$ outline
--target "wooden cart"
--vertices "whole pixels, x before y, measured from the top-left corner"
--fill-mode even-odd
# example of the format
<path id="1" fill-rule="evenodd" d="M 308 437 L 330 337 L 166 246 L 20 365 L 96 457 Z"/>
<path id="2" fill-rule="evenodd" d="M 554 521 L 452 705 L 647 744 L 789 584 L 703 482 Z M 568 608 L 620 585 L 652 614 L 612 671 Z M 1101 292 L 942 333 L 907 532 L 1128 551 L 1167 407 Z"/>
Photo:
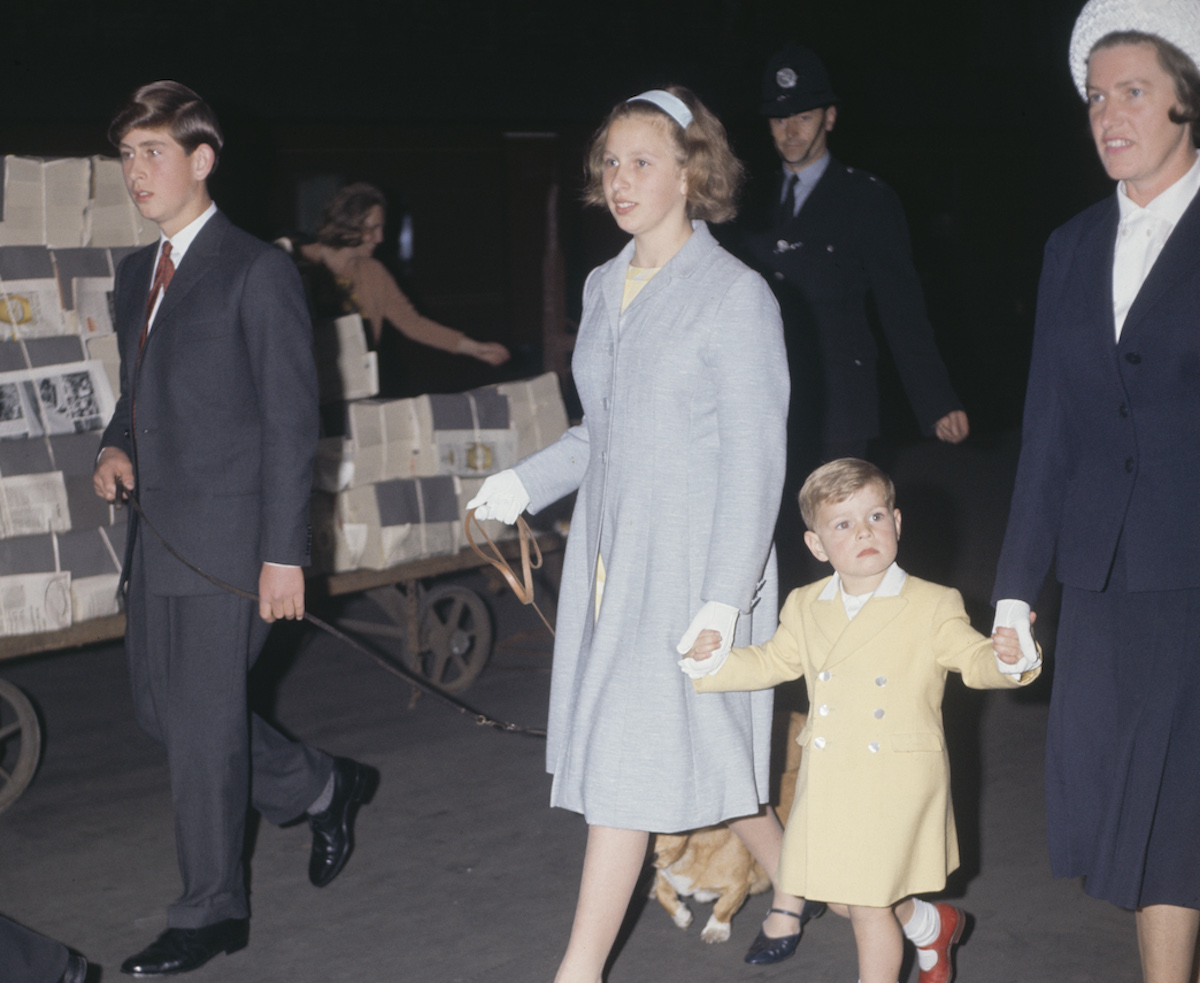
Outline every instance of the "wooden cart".
<path id="1" fill-rule="evenodd" d="M 339 629 L 366 640 L 382 659 L 395 663 L 445 692 L 456 693 L 466 689 L 480 675 L 491 654 L 493 642 L 492 614 L 483 598 L 472 589 L 451 582 L 435 583 L 436 579 L 486 566 L 486 561 L 468 547 L 453 554 L 428 557 L 381 570 L 361 570 L 310 577 L 307 586 L 307 602 L 315 611 L 328 599 L 360 593 L 373 602 L 386 620 L 343 618 L 336 623 Z M 38 716 L 30 700 L 20 689 L 0 678 L 0 812 L 13 803 L 33 779 L 40 757 L 42 738 Z M 78 623 L 66 629 L 28 635 L 0 637 L 0 661 L 123 638 L 126 618 L 120 614 Z M 555 568 L 565 540 L 555 533 L 539 533 L 536 540 L 549 567 Z M 553 622 L 553 598 L 558 580 L 544 569 L 542 579 L 551 585 L 551 597 L 541 602 L 546 614 Z M 497 544 L 503 556 L 510 561 L 518 558 L 519 546 L 515 540 Z"/>

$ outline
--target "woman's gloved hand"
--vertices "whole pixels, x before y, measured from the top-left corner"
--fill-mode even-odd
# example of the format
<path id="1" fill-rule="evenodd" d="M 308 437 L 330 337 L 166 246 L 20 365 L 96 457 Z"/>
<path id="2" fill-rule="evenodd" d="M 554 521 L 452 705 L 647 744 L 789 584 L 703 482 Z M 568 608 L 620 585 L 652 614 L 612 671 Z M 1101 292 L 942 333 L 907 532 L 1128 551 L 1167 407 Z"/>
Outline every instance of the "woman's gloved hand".
<path id="1" fill-rule="evenodd" d="M 486 478 L 478 493 L 467 504 L 467 509 L 475 509 L 475 516 L 477 520 L 495 519 L 512 526 L 530 503 L 530 498 L 515 471 L 508 469 Z"/>
<path id="2" fill-rule="evenodd" d="M 702 606 L 677 645 L 677 652 L 686 657 L 677 663 L 683 672 L 693 679 L 716 673 L 723 665 L 731 649 L 739 611 L 735 606 L 715 601 L 708 601 Z M 710 655 L 698 660 L 691 653 L 699 634 L 707 628 L 718 633 L 721 639 L 719 647 Z"/>

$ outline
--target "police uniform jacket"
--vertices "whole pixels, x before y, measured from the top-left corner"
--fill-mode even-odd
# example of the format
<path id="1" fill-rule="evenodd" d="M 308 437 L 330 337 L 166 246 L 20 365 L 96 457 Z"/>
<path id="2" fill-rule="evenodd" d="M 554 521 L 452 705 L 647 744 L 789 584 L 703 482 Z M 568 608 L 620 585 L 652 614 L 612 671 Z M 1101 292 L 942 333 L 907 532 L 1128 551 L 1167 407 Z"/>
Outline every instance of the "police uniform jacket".
<path id="1" fill-rule="evenodd" d="M 796 412 L 821 421 L 819 433 L 825 442 L 864 439 L 879 434 L 878 348 L 871 325 L 867 296 L 871 295 L 880 325 L 921 429 L 929 435 L 938 419 L 961 407 L 936 346 L 913 261 L 907 226 L 898 196 L 878 178 L 833 159 L 795 217 L 779 205 L 784 175 L 780 174 L 749 209 L 743 226 L 731 233 L 731 249 L 766 277 L 780 303 L 788 341 Z"/>

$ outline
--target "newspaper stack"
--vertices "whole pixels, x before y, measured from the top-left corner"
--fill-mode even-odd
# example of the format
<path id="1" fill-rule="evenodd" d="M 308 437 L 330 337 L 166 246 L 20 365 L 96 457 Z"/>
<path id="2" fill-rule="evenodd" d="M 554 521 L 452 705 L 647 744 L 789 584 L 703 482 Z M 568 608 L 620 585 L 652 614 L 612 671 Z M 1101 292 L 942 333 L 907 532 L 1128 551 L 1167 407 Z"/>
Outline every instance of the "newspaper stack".
<path id="1" fill-rule="evenodd" d="M 432 394 L 406 399 L 365 399 L 345 405 L 348 436 L 321 441 L 313 498 L 314 566 L 325 573 L 359 568 L 382 569 L 416 558 L 456 551 L 466 545 L 462 524 L 466 502 L 474 497 L 486 476 L 513 466 L 519 459 L 559 438 L 568 425 L 557 376 L 551 372 L 532 379 L 486 387 L 459 394 Z M 491 519 L 481 525 L 493 540 L 511 537 L 513 528 Z"/>
<path id="2" fill-rule="evenodd" d="M 1 158 L 0 246 L 41 245 L 57 249 L 88 247 L 123 247 L 147 244 L 158 239 L 158 227 L 141 216 L 126 191 L 120 160 L 102 157 L 46 159 L 8 155 Z"/>
<path id="3" fill-rule="evenodd" d="M 102 430 L 113 414 L 118 362 L 111 310 L 114 271 L 125 254 L 157 237 L 157 227 L 143 220 L 126 193 L 119 161 L 102 158 L 41 159 L 9 156 L 0 158 L 0 634 L 10 635 L 62 629 L 77 621 L 116 613 L 118 580 L 125 539 L 124 515 L 94 495 L 90 482 Z"/>

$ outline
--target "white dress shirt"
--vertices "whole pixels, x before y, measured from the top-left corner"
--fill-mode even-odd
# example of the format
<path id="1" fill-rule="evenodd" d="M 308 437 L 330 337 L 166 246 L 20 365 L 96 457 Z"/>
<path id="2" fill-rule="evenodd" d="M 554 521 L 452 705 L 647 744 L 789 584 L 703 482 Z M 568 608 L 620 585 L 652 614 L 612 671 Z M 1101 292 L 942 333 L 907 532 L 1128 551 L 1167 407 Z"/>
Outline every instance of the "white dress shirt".
<path id="1" fill-rule="evenodd" d="M 1127 196 L 1124 180 L 1118 183 L 1117 194 L 1120 216 L 1113 266 L 1113 299 L 1116 340 L 1120 339 L 1125 319 L 1140 289 L 1176 225 L 1200 188 L 1200 154 L 1185 175 L 1142 208 Z"/>

